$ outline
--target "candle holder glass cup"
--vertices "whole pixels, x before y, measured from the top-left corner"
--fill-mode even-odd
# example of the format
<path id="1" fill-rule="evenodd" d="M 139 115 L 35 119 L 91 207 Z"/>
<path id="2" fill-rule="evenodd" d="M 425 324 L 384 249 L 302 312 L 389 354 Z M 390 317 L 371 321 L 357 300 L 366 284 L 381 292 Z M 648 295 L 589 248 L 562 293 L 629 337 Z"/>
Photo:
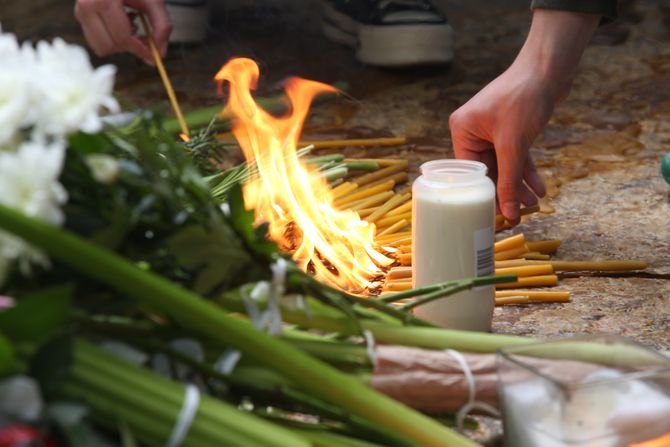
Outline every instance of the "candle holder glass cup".
<path id="1" fill-rule="evenodd" d="M 497 358 L 499 393 L 503 413 L 506 447 L 628 447 L 670 434 L 670 359 L 657 352 L 624 338 L 616 336 L 586 336 L 514 346 L 499 350 Z"/>

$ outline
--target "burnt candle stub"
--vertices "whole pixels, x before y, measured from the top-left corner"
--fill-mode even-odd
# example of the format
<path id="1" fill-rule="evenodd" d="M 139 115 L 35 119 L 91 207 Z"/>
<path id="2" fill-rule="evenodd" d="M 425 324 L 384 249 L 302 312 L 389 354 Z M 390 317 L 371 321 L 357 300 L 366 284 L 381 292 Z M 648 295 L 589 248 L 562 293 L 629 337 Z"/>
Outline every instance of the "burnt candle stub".
<path id="1" fill-rule="evenodd" d="M 487 167 L 480 162 L 459 160 L 435 160 L 421 165 L 421 176 L 413 183 L 413 220 L 412 233 L 413 255 L 413 287 L 419 287 L 451 280 L 490 275 L 494 273 L 495 186 L 486 174 Z M 490 331 L 494 304 L 494 286 L 487 286 L 463 292 L 416 307 L 417 316 L 438 325 L 456 329 Z"/>

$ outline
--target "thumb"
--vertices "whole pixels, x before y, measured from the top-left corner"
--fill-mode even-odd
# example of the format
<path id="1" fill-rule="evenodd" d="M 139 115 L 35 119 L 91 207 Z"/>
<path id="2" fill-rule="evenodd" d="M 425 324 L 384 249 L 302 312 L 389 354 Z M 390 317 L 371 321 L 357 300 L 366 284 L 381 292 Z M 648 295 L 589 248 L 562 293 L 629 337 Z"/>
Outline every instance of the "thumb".
<path id="1" fill-rule="evenodd" d="M 524 163 L 520 148 L 514 144 L 509 146 L 496 147 L 498 169 L 497 192 L 499 205 L 503 215 L 513 225 L 518 224 L 520 217 L 520 202 L 519 198 L 521 190 Z"/>

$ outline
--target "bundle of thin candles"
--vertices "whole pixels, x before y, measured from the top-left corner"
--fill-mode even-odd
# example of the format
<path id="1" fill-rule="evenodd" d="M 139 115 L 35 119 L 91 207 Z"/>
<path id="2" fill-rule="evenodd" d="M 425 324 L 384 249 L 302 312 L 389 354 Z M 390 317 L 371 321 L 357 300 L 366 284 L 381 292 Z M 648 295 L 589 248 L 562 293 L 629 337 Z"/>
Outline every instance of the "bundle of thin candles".
<path id="1" fill-rule="evenodd" d="M 570 302 L 570 293 L 566 291 L 528 290 L 527 287 L 552 287 L 558 285 L 560 272 L 620 272 L 646 269 L 647 263 L 640 261 L 614 260 L 602 261 L 568 261 L 551 259 L 551 255 L 557 251 L 560 245 L 560 240 L 527 241 L 522 233 L 497 241 L 494 246 L 495 275 L 518 275 L 518 281 L 514 283 L 498 284 L 495 292 L 496 305 L 537 303 L 550 302 Z M 398 257 L 400 266 L 392 267 L 387 274 L 383 289 L 387 294 L 412 288 L 411 247 L 411 235 L 409 244 L 399 246 L 400 253 Z M 384 243 L 392 245 L 395 240 L 385 240 Z"/>
<path id="2" fill-rule="evenodd" d="M 382 295 L 412 288 L 412 252 L 411 235 L 412 215 L 411 188 L 408 184 L 408 161 L 401 159 L 342 159 L 353 166 L 358 162 L 375 165 L 379 169 L 357 176 L 342 178 L 334 188 L 335 204 L 338 208 L 354 210 L 365 220 L 376 225 L 376 243 L 397 261 L 388 271 L 381 290 Z M 648 266 L 642 261 L 571 261 L 555 260 L 551 258 L 560 246 L 560 240 L 527 241 L 522 233 L 502 239 L 495 243 L 495 272 L 499 275 L 513 274 L 518 276 L 518 282 L 496 286 L 496 305 L 560 302 L 570 302 L 570 292 L 564 291 L 529 289 L 539 287 L 554 287 L 559 283 L 559 272 L 601 272 L 642 270 Z M 499 214 L 495 220 L 499 231 L 509 228 L 509 223 Z M 532 206 L 521 209 L 522 216 L 538 212 L 540 206 Z M 344 143 L 339 141 L 332 147 L 342 147 Z M 328 147 L 327 142 L 322 142 L 321 147 Z M 355 141 L 364 145 L 365 141 Z M 376 145 L 379 141 L 372 140 Z"/>

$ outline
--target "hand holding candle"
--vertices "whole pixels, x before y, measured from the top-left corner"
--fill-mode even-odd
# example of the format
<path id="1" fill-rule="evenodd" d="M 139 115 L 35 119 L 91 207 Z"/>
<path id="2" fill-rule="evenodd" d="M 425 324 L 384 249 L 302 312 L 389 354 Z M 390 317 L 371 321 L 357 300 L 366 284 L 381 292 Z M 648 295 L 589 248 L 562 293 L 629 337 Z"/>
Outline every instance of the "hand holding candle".
<path id="1" fill-rule="evenodd" d="M 451 115 L 449 122 L 455 151 L 457 158 L 484 162 L 489 168 L 491 175 L 496 181 L 499 207 L 511 224 L 516 225 L 519 220 L 519 204 L 532 205 L 537 203 L 536 196 L 545 196 L 545 187 L 535 167 L 529 151 L 531 145 L 549 119 L 556 103 L 567 96 L 577 63 L 600 19 L 598 14 L 583 14 L 538 8 L 533 11 L 533 20 L 527 40 L 513 64 L 502 74 Z"/>
<path id="2" fill-rule="evenodd" d="M 133 0 L 114 0 L 102 2 L 93 0 L 77 0 L 75 6 L 75 16 L 81 25 L 88 44 L 97 56 L 106 56 L 121 52 L 129 52 L 140 58 L 149 64 L 153 65 L 154 61 L 149 45 L 136 36 L 130 19 L 124 9 L 126 5 L 130 6 L 140 13 L 148 15 L 154 37 L 154 41 L 161 55 L 165 55 L 171 30 L 171 26 L 164 1 Z"/>

